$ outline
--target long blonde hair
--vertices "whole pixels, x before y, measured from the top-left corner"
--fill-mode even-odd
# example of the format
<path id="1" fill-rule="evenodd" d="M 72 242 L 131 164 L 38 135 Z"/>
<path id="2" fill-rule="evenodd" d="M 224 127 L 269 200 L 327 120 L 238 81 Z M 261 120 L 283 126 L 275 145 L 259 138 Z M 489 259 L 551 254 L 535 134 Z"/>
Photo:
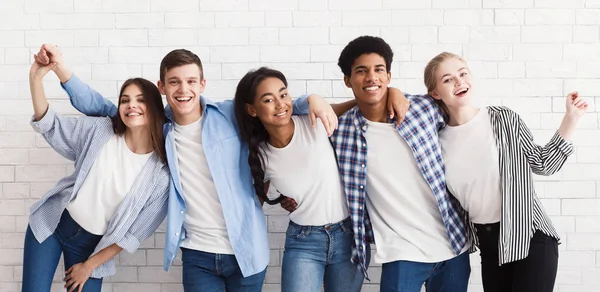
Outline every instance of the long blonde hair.
<path id="1" fill-rule="evenodd" d="M 427 89 L 427 92 L 430 96 L 435 89 L 438 81 L 435 76 L 436 72 L 438 69 L 441 63 L 448 59 L 454 58 L 460 60 L 467 65 L 466 61 L 460 56 L 456 54 L 448 52 L 442 52 L 429 61 L 426 66 L 424 72 L 424 82 Z M 447 107 L 442 100 L 435 99 L 436 102 L 444 112 L 447 116 L 448 112 Z"/>

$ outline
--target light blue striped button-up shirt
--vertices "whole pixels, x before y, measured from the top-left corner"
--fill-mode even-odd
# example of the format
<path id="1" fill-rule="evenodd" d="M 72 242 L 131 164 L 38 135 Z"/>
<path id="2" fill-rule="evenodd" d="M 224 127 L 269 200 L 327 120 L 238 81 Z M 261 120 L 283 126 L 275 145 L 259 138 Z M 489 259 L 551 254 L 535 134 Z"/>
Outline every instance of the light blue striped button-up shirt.
<path id="1" fill-rule="evenodd" d="M 63 178 L 37 202 L 31 206 L 29 222 L 30 227 L 38 242 L 42 242 L 53 234 L 58 225 L 61 215 L 67 206 L 76 196 L 101 150 L 114 134 L 111 118 L 81 117 L 62 117 L 49 108 L 44 117 L 39 121 L 32 121 L 31 125 L 37 132 L 41 133 L 52 148 L 67 159 L 74 161 L 74 170 L 72 174 Z M 115 243 L 122 248 L 131 253 L 135 252 L 141 242 L 150 236 L 158 227 L 165 218 L 167 211 L 167 201 L 170 177 L 168 168 L 159 158 L 157 154 L 153 153 L 136 178 L 131 188 L 117 209 L 110 221 L 107 230 L 96 247 L 94 254 Z M 114 260 L 110 259 L 93 271 L 91 277 L 100 278 L 115 274 Z"/>
<path id="2" fill-rule="evenodd" d="M 264 214 L 253 187 L 251 173 L 248 162 L 248 146 L 240 140 L 235 115 L 233 101 L 213 102 L 201 96 L 200 100 L 203 112 L 202 131 L 203 148 L 222 208 L 229 239 L 242 274 L 246 277 L 262 272 L 267 266 L 269 262 L 270 251 Z M 171 111 L 168 106 L 166 109 L 167 121 L 165 125 L 165 135 L 167 156 L 171 173 L 171 179 L 167 221 L 167 230 L 164 254 L 164 269 L 168 270 L 185 235 L 183 224 L 187 207 L 184 198 L 181 185 L 173 132 L 174 123 Z M 111 116 L 116 114 L 116 106 L 74 75 L 62 86 L 67 92 L 74 107 L 83 113 L 88 115 Z M 293 114 L 309 114 L 307 95 L 294 100 Z"/>

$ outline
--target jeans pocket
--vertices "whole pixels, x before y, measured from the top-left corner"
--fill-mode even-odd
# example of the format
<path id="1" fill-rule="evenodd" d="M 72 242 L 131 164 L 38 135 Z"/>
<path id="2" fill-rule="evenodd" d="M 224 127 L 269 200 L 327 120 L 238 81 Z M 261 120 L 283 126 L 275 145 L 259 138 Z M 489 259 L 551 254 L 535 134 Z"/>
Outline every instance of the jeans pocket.
<path id="1" fill-rule="evenodd" d="M 310 232 L 306 229 L 311 227 L 308 227 L 302 226 L 292 223 L 290 223 L 286 232 L 287 237 L 298 238 L 303 238 L 307 237 Z"/>

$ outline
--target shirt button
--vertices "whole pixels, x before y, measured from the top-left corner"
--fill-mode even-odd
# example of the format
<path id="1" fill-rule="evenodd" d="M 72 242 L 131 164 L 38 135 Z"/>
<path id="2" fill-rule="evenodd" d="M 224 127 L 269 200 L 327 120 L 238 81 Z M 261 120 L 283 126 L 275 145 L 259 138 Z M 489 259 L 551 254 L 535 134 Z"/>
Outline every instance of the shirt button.
<path id="1" fill-rule="evenodd" d="M 363 185 L 360 185 L 359 188 L 362 189 L 364 188 Z"/>
<path id="2" fill-rule="evenodd" d="M 366 126 L 362 126 L 362 129 L 365 130 L 366 130 Z"/>
<path id="3" fill-rule="evenodd" d="M 361 246 L 358 248 L 361 250 L 364 248 Z"/>
<path id="4" fill-rule="evenodd" d="M 179 233 L 177 232 L 176 231 L 175 236 L 179 236 Z"/>
<path id="5" fill-rule="evenodd" d="M 362 146 L 365 147 L 366 147 L 366 143 L 363 143 Z"/>
<path id="6" fill-rule="evenodd" d="M 184 211 L 180 211 L 180 214 L 184 214 Z"/>
<path id="7" fill-rule="evenodd" d="M 361 167 L 364 168 L 365 168 L 365 164 L 362 164 Z"/>
<path id="8" fill-rule="evenodd" d="M 362 210 L 364 208 L 361 206 L 359 206 L 359 210 Z"/>

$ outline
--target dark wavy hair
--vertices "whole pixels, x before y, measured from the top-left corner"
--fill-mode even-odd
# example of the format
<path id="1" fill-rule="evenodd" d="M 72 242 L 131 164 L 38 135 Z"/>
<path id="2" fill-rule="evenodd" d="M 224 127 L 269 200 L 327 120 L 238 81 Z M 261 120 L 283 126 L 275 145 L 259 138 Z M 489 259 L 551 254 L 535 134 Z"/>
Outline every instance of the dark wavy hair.
<path id="1" fill-rule="evenodd" d="M 160 92 L 155 84 L 143 78 L 132 78 L 125 81 L 121 87 L 119 95 L 118 106 L 120 109 L 121 105 L 121 99 L 126 88 L 130 86 L 137 86 L 142 93 L 146 107 L 146 116 L 149 124 L 149 128 L 151 135 L 152 145 L 154 149 L 163 163 L 167 163 L 163 130 L 163 128 L 165 121 L 165 111 Z M 114 133 L 121 136 L 125 133 L 127 127 L 122 120 L 118 112 L 112 119 Z"/>
<path id="2" fill-rule="evenodd" d="M 393 52 L 390 46 L 380 37 L 368 36 L 361 36 L 351 41 L 350 41 L 342 51 L 338 60 L 338 65 L 345 76 L 351 76 L 352 66 L 356 59 L 365 54 L 375 53 L 383 57 L 386 63 L 386 68 L 389 73 L 390 71 L 393 58 Z"/>
<path id="3" fill-rule="evenodd" d="M 273 201 L 268 198 L 264 189 L 265 185 L 264 182 L 265 172 L 263 168 L 265 158 L 260 146 L 268 140 L 269 135 L 266 129 L 258 117 L 253 117 L 249 115 L 246 109 L 248 104 L 253 104 L 256 98 L 257 90 L 258 86 L 267 78 L 276 78 L 282 81 L 287 88 L 288 84 L 285 76 L 279 71 L 264 67 L 258 69 L 249 71 L 239 82 L 235 94 L 234 101 L 235 113 L 238 123 L 242 140 L 248 144 L 249 150 L 248 162 L 250 166 L 256 195 L 265 202 L 272 205 L 280 202 L 283 197 L 283 195 Z"/>

